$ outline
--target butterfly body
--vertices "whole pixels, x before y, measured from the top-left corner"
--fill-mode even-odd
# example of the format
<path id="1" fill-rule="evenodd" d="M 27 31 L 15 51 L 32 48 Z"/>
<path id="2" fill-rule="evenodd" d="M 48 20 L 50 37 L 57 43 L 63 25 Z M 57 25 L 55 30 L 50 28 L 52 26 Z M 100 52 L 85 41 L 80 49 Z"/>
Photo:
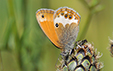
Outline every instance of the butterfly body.
<path id="1" fill-rule="evenodd" d="M 66 7 L 62 7 L 58 9 L 54 11 L 55 10 L 47 9 L 41 9 L 36 12 L 36 17 L 39 24 L 42 29 L 49 39 L 50 39 L 52 43 L 62 50 L 62 52 L 70 52 L 68 51 L 74 47 L 74 43 L 76 39 L 79 29 L 80 15 L 74 10 L 70 8 Z"/>

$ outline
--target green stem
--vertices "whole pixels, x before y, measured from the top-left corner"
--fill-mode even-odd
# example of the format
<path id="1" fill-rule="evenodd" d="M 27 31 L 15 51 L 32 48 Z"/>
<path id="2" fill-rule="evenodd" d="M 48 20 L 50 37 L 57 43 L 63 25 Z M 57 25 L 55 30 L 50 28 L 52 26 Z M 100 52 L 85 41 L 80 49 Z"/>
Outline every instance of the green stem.
<path id="1" fill-rule="evenodd" d="M 85 6 L 88 8 L 89 8 L 89 6 L 85 0 L 80 0 L 84 5 Z"/>
<path id="2" fill-rule="evenodd" d="M 85 36 L 88 30 L 90 23 L 90 22 L 92 18 L 93 13 L 92 15 L 91 11 L 88 17 L 84 27 L 80 36 L 79 39 L 84 39 Z"/>
<path id="3" fill-rule="evenodd" d="M 15 19 L 14 8 L 15 7 L 14 4 L 13 0 L 8 0 L 8 4 L 9 14 L 9 21 L 11 17 L 12 20 L 14 21 L 9 24 L 13 24 L 10 26 L 12 26 L 11 31 L 11 33 L 9 33 L 14 35 L 14 37 L 15 41 L 14 39 L 16 46 L 15 44 L 15 49 L 13 50 L 12 48 L 12 52 L 15 56 L 15 59 L 19 65 L 19 70 L 17 71 L 21 71 L 20 58 L 20 54 L 19 56 L 20 52 L 20 48 L 22 48 L 18 45 L 20 45 L 19 38 L 17 30 L 17 27 Z"/>
<path id="4" fill-rule="evenodd" d="M 80 39 L 84 39 L 84 37 L 85 37 L 89 27 L 90 23 L 91 20 L 94 13 L 93 10 L 94 12 L 93 8 L 94 10 L 94 6 L 92 7 L 89 6 L 85 0 L 80 0 L 84 5 L 85 6 L 90 10 L 90 12 L 88 16 L 87 20 L 84 27 L 83 28 L 82 32 L 79 38 Z"/>

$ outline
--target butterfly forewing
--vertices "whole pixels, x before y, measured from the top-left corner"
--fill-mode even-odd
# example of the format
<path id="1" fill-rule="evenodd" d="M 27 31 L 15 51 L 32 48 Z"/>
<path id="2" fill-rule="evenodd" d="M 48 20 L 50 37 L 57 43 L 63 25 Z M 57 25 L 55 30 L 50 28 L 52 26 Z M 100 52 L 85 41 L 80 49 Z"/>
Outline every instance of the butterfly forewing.
<path id="1" fill-rule="evenodd" d="M 36 17 L 39 24 L 41 28 L 46 35 L 51 41 L 53 44 L 59 48 L 61 48 L 58 37 L 57 36 L 55 31 L 54 24 L 53 20 L 54 10 L 46 9 L 41 9 L 36 12 Z"/>

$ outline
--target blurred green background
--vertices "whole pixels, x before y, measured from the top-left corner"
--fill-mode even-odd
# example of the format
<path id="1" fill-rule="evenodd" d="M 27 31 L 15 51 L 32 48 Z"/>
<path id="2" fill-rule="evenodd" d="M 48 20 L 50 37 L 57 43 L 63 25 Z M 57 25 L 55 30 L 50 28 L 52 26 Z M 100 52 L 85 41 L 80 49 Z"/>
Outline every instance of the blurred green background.
<path id="1" fill-rule="evenodd" d="M 36 20 L 35 13 L 38 9 L 42 8 L 46 8 L 57 9 L 57 8 L 67 6 L 72 8 L 76 10 L 81 16 L 81 20 L 79 33 L 77 39 L 77 40 L 86 39 L 94 45 L 95 49 L 97 48 L 98 51 L 102 53 L 103 53 L 103 55 L 100 59 L 100 61 L 104 63 L 103 71 L 112 71 L 113 69 L 113 59 L 110 55 L 110 53 L 108 49 L 106 48 L 110 46 L 108 37 L 111 37 L 109 38 L 113 39 L 113 0 L 0 0 L 0 71 L 54 71 L 56 70 L 55 65 L 57 60 L 60 53 L 60 50 L 55 47 L 48 39 L 44 34 L 40 28 Z"/>

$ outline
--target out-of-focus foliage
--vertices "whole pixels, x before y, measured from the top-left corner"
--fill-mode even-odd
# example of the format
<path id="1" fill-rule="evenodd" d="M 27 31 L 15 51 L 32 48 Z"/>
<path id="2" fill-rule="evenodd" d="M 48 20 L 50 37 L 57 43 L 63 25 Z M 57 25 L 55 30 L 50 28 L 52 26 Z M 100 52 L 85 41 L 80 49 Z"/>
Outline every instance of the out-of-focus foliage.
<path id="1" fill-rule="evenodd" d="M 95 48 L 96 48 L 104 55 L 101 57 L 101 61 L 103 61 L 104 65 L 103 71 L 109 71 L 113 70 L 112 64 L 113 66 L 113 61 L 110 55 L 110 52 L 106 49 L 109 45 L 108 35 L 110 37 L 112 37 L 113 27 L 113 4 L 113 0 L 67 0 L 0 0 L 0 46 L 0 71 L 46 71 L 54 71 L 56 70 L 55 65 L 58 57 L 60 53 L 60 50 L 56 48 L 51 43 L 48 39 L 43 33 L 38 24 L 36 20 L 35 13 L 38 9 L 42 8 L 46 8 L 57 9 L 57 8 L 66 6 L 70 7 L 74 9 L 81 15 L 81 19 L 80 28 L 77 40 L 86 38 L 89 41 L 94 43 Z M 84 26 L 88 29 L 84 31 Z M 86 26 L 85 25 L 89 22 L 88 26 Z M 89 15 L 92 13 L 93 11 L 93 14 L 94 15 Z M 95 12 L 96 10 L 96 13 L 94 13 Z"/>

